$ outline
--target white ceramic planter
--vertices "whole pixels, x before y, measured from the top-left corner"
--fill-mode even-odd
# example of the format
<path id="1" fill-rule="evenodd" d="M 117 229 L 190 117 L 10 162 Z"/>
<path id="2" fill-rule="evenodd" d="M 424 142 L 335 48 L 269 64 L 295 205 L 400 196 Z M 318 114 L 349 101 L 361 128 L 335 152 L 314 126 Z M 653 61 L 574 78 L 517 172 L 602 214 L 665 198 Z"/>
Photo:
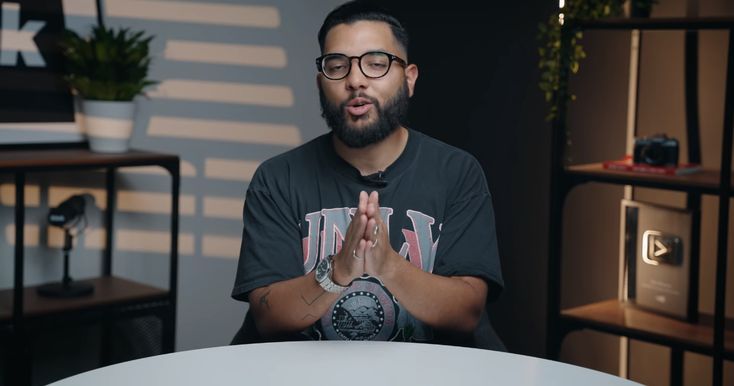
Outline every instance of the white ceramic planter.
<path id="1" fill-rule="evenodd" d="M 129 144 L 133 129 L 135 109 L 135 102 L 82 100 L 82 126 L 89 142 L 90 150 L 95 152 L 114 153 L 126 152 L 129 148 Z"/>

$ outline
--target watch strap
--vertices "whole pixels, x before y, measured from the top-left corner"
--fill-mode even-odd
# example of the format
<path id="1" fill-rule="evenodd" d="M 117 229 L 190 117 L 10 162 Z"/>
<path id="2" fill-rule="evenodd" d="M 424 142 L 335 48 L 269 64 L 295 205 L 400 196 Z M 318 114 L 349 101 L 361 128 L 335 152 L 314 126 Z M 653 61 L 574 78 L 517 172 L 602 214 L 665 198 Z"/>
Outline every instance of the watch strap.
<path id="1" fill-rule="evenodd" d="M 326 291 L 332 293 L 340 293 L 345 291 L 349 287 L 342 286 L 336 283 L 332 280 L 333 272 L 333 255 L 329 255 L 326 259 L 328 259 L 328 272 L 322 280 L 318 282 L 321 287 Z"/>

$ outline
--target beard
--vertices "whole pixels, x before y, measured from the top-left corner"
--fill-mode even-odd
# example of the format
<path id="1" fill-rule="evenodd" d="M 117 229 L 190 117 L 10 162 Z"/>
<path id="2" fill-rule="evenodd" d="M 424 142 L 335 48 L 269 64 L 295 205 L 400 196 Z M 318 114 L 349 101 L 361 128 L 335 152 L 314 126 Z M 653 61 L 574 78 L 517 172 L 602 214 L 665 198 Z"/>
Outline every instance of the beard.
<path id="1" fill-rule="evenodd" d="M 362 148 L 380 142 L 396 130 L 406 121 L 409 102 L 407 80 L 402 85 L 395 95 L 388 100 L 383 108 L 375 98 L 357 93 L 352 94 L 346 101 L 336 105 L 327 99 L 320 86 L 319 93 L 321 108 L 321 115 L 338 139 L 351 148 Z M 346 111 L 348 100 L 361 97 L 369 100 L 373 106 L 373 111 L 356 119 L 352 119 Z M 377 114 L 377 119 L 361 128 L 355 127 L 353 123 L 371 118 L 372 113 Z"/>

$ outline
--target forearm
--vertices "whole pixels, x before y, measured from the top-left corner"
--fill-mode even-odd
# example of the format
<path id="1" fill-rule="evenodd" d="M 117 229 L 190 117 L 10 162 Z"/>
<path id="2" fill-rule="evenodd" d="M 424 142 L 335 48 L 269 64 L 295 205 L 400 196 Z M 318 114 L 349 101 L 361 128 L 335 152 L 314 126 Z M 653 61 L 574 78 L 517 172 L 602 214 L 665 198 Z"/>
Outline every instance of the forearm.
<path id="1" fill-rule="evenodd" d="M 464 333 L 471 333 L 477 326 L 486 301 L 487 288 L 485 283 L 479 278 L 447 277 L 428 273 L 416 267 L 395 253 L 396 258 L 389 271 L 383 274 L 381 278 L 386 286 L 411 315 L 436 329 Z"/>
<path id="2" fill-rule="evenodd" d="M 315 279 L 316 275 L 314 270 L 307 275 L 275 283 L 266 287 L 258 288 L 252 291 L 249 296 L 250 304 L 258 331 L 265 337 L 274 337 L 278 335 L 302 331 L 320 319 L 337 299 L 339 294 L 325 291 Z M 327 258 L 330 263 L 329 275 L 335 284 L 346 286 L 364 273 L 364 260 L 353 257 L 359 252 L 359 256 L 363 256 L 366 243 L 362 238 L 367 221 L 365 213 L 368 197 L 366 192 L 361 192 L 357 211 L 349 225 L 343 244 L 343 251 Z M 323 259 L 319 264 L 326 263 Z"/>
<path id="3" fill-rule="evenodd" d="M 283 334 L 298 332 L 305 329 L 321 318 L 338 296 L 338 294 L 330 293 L 323 290 L 315 280 L 314 271 L 304 276 L 272 284 L 252 291 L 250 295 L 250 308 L 253 313 L 258 331 L 263 337 L 273 337 Z"/>

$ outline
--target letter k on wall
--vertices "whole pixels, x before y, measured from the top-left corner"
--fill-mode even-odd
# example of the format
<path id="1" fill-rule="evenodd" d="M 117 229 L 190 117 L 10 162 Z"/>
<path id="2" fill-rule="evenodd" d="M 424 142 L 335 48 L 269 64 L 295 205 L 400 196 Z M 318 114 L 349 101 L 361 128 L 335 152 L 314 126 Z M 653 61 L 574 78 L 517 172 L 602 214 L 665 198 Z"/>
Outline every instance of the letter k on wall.
<path id="1" fill-rule="evenodd" d="M 36 67 L 44 67 L 46 64 L 34 39 L 42 28 L 46 25 L 46 22 L 38 20 L 27 20 L 20 29 L 20 13 L 21 7 L 19 3 L 4 2 L 1 7 L 2 13 L 2 29 L 0 32 L 0 65 L 5 66 L 16 66 L 18 55 L 22 55 L 24 61 L 27 66 Z"/>

